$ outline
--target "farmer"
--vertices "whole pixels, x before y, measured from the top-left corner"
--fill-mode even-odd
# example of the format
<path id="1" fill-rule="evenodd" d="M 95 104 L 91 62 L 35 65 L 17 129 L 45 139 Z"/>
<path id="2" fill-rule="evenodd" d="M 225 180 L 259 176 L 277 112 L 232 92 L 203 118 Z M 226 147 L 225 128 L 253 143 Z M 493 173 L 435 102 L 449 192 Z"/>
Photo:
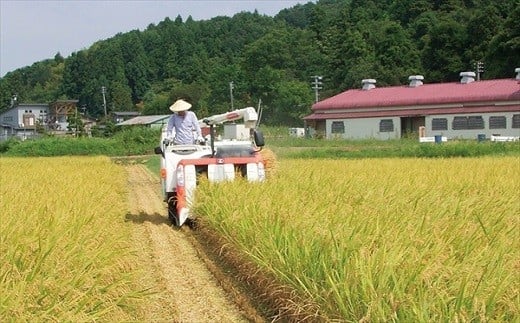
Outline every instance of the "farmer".
<path id="1" fill-rule="evenodd" d="M 170 106 L 170 110 L 175 113 L 169 118 L 167 129 L 167 138 L 173 140 L 174 144 L 179 145 L 186 144 L 203 143 L 204 141 L 196 114 L 192 111 L 188 111 L 192 105 L 184 100 L 180 99 Z"/>

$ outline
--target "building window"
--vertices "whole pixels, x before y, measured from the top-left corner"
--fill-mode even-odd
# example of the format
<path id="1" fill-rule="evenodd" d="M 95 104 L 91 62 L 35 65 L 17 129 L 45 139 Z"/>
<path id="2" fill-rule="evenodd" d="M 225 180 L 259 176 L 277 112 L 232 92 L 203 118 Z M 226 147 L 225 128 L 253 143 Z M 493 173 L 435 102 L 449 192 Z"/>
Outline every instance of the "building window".
<path id="1" fill-rule="evenodd" d="M 446 118 L 433 118 L 432 121 L 432 130 L 448 130 L 448 123 Z"/>
<path id="2" fill-rule="evenodd" d="M 458 130 L 467 129 L 467 118 L 465 117 L 454 117 L 452 124 L 452 129 L 454 130 Z"/>
<path id="3" fill-rule="evenodd" d="M 484 121 L 482 116 L 467 116 L 469 117 L 457 116 L 459 117 L 454 117 L 452 124 L 452 129 L 455 130 L 480 129 L 484 129 Z"/>
<path id="4" fill-rule="evenodd" d="M 506 117 L 504 116 L 490 116 L 489 119 L 489 128 L 492 129 L 505 129 L 506 127 Z"/>
<path id="5" fill-rule="evenodd" d="M 513 114 L 512 121 L 512 128 L 520 128 L 520 114 L 515 114 L 514 116 Z"/>
<path id="6" fill-rule="evenodd" d="M 333 121 L 331 127 L 331 133 L 334 134 L 341 134 L 345 133 L 345 126 L 343 121 Z"/>
<path id="7" fill-rule="evenodd" d="M 485 128 L 484 124 L 484 120 L 482 116 L 469 116 L 468 119 L 468 129 L 483 129 Z"/>
<path id="8" fill-rule="evenodd" d="M 381 119 L 379 125 L 379 131 L 382 132 L 393 132 L 394 130 L 393 120 L 391 119 Z"/>

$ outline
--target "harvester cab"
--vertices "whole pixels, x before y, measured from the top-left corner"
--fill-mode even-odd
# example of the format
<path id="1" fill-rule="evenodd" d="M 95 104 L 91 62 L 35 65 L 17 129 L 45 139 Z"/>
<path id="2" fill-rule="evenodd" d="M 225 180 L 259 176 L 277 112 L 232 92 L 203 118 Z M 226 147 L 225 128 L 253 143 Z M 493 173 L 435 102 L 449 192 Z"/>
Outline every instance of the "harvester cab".
<path id="1" fill-rule="evenodd" d="M 205 176 L 211 182 L 231 181 L 238 177 L 242 177 L 251 182 L 259 182 L 265 180 L 265 174 L 264 163 L 260 153 L 264 141 L 262 133 L 256 129 L 258 122 L 258 115 L 255 109 L 250 107 L 200 119 L 201 127 L 207 135 L 204 143 L 185 145 L 175 145 L 166 135 L 166 126 L 163 127 L 159 146 L 155 148 L 155 153 L 161 155 L 161 183 L 164 201 L 168 204 L 168 217 L 174 226 L 182 226 L 192 215 L 190 210 L 194 200 L 198 177 Z M 223 125 L 223 133 L 216 135 L 217 125 Z M 234 123 L 238 120 L 243 120 L 243 124 Z"/>

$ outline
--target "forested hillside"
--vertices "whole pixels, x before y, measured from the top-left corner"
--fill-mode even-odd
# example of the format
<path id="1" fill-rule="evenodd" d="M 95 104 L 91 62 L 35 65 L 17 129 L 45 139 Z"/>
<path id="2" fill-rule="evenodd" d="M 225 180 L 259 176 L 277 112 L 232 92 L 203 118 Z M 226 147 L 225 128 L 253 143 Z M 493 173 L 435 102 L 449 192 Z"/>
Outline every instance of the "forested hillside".
<path id="1" fill-rule="evenodd" d="M 106 87 L 108 111 L 138 110 L 145 114 L 165 114 L 173 100 L 182 97 L 194 103 L 194 110 L 201 116 L 229 110 L 231 105 L 230 82 L 233 82 L 233 107 L 256 106 L 260 100 L 264 109 L 263 122 L 270 124 L 299 125 L 302 117 L 309 112 L 315 97 L 311 84 L 313 74 L 323 76 L 323 88 L 320 92 L 321 99 L 351 88 L 360 87 L 362 78 L 376 78 L 378 86 L 405 84 L 409 75 L 423 74 L 426 82 L 457 81 L 459 72 L 474 70 L 476 60 L 484 63 L 483 79 L 513 77 L 515 68 L 520 66 L 520 1 L 464 0 L 321 0 L 283 10 L 274 17 L 245 12 L 229 17 L 217 17 L 209 20 L 195 21 L 190 17 L 167 18 L 156 24 L 152 22 L 145 30 L 120 33 L 109 39 L 99 41 L 64 58 L 58 52 L 54 59 L 42 61 L 6 74 L 0 81 L 0 111 L 9 108 L 12 95 L 17 94 L 19 103 L 49 102 L 59 99 L 77 99 L 90 116 L 101 116 L 103 111 L 101 87 Z"/>

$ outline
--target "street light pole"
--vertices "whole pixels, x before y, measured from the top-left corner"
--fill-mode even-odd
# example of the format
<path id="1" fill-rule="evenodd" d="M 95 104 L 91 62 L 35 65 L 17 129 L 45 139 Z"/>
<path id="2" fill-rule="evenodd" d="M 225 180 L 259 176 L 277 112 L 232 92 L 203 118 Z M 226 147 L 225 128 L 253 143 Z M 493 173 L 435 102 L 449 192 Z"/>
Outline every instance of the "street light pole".
<path id="1" fill-rule="evenodd" d="M 322 81 L 323 77 L 321 76 L 315 75 L 311 77 L 315 80 L 311 83 L 314 86 L 312 87 L 315 91 L 315 102 L 316 104 L 319 100 L 319 90 L 322 89 Z"/>

